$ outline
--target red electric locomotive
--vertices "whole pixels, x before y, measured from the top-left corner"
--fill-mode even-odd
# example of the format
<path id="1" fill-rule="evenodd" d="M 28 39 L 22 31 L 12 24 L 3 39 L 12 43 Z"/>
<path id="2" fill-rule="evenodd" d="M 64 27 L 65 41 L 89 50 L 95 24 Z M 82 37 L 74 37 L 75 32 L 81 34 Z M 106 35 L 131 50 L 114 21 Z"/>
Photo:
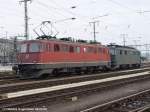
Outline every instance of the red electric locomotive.
<path id="1" fill-rule="evenodd" d="M 91 71 L 109 68 L 110 66 L 110 58 L 109 49 L 105 46 L 97 43 L 93 44 L 88 43 L 84 43 L 80 41 L 76 42 L 70 41 L 64 41 L 64 39 L 50 39 L 48 40 L 41 39 L 37 40 L 29 40 L 20 42 L 19 46 L 19 52 L 17 56 L 18 63 L 17 64 L 17 69 L 15 66 L 15 69 L 17 73 L 20 77 L 29 78 L 36 78 L 43 77 L 47 76 L 51 74 L 59 74 L 59 72 L 78 72 L 87 71 L 85 72 Z"/>

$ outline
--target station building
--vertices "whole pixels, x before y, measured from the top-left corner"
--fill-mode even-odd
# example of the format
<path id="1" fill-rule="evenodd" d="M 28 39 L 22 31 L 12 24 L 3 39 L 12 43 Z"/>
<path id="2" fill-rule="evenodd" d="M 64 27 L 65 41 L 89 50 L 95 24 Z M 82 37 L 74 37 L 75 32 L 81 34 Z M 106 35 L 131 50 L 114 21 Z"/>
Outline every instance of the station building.
<path id="1" fill-rule="evenodd" d="M 15 62 L 15 58 L 14 47 L 14 39 L 8 39 L 0 38 L 0 65 L 4 65 L 11 64 Z"/>

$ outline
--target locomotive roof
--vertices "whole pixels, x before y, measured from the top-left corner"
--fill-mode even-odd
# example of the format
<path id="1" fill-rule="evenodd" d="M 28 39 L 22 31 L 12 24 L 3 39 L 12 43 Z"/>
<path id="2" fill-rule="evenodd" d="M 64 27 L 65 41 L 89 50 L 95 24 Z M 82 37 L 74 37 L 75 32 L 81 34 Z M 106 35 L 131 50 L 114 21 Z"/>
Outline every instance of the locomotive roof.
<path id="1" fill-rule="evenodd" d="M 45 43 L 50 42 L 54 42 L 59 43 L 59 42 L 64 44 L 67 43 L 72 44 L 85 45 L 94 45 L 92 46 L 97 45 L 105 47 L 108 47 L 99 43 L 86 43 L 78 42 L 66 41 L 55 39 L 46 40 L 42 39 L 44 40 L 40 39 L 38 40 L 25 40 L 20 42 L 22 43 L 26 43 L 30 42 L 28 43 L 37 42 L 47 42 Z"/>
<path id="2" fill-rule="evenodd" d="M 111 45 L 106 45 L 109 47 L 122 48 L 124 48 L 136 50 L 135 48 L 128 46 L 115 45 L 109 44 Z"/>

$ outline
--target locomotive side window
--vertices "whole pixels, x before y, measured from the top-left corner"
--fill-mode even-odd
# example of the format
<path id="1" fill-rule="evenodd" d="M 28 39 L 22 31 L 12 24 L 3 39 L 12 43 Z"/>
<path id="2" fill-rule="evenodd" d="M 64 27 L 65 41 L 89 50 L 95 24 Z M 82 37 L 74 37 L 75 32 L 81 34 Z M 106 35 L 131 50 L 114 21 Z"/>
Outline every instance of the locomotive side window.
<path id="1" fill-rule="evenodd" d="M 80 53 L 80 47 L 76 47 L 76 52 L 79 53 Z"/>
<path id="2" fill-rule="evenodd" d="M 74 52 L 74 47 L 72 46 L 69 47 L 69 52 L 72 52 L 70 53 Z"/>
<path id="3" fill-rule="evenodd" d="M 87 48 L 83 48 L 84 53 L 86 53 L 87 52 Z"/>
<path id="4" fill-rule="evenodd" d="M 29 47 L 29 52 L 39 52 L 40 50 L 40 45 L 37 43 L 31 43 Z"/>
<path id="5" fill-rule="evenodd" d="M 54 44 L 54 50 L 55 52 L 59 52 L 60 50 L 60 46 L 58 44 Z"/>
<path id="6" fill-rule="evenodd" d="M 127 55 L 127 51 L 123 51 L 125 52 L 125 55 Z"/>
<path id="7" fill-rule="evenodd" d="M 68 52 L 68 45 L 63 45 L 61 46 L 62 48 L 63 53 L 64 52 Z"/>
<path id="8" fill-rule="evenodd" d="M 39 52 L 42 52 L 47 51 L 45 52 L 49 51 L 50 52 L 51 51 L 50 46 L 50 44 L 39 44 Z"/>
<path id="9" fill-rule="evenodd" d="M 140 55 L 140 53 L 141 52 L 137 51 L 137 55 Z"/>
<path id="10" fill-rule="evenodd" d="M 42 51 L 49 51 L 49 47 L 48 44 L 43 44 L 42 47 Z"/>
<path id="11" fill-rule="evenodd" d="M 43 44 L 40 44 L 39 46 L 40 52 L 41 52 L 45 51 L 43 49 Z"/>
<path id="12" fill-rule="evenodd" d="M 27 44 L 22 44 L 21 46 L 20 44 L 20 49 L 19 49 L 21 53 L 26 53 L 27 51 Z"/>
<path id="13" fill-rule="evenodd" d="M 136 55 L 136 53 L 137 52 L 133 51 L 133 55 Z"/>
<path id="14" fill-rule="evenodd" d="M 140 52 L 136 51 L 134 51 L 134 55 L 140 55 Z"/>
<path id="15" fill-rule="evenodd" d="M 120 55 L 122 55 L 122 50 L 120 50 Z"/>

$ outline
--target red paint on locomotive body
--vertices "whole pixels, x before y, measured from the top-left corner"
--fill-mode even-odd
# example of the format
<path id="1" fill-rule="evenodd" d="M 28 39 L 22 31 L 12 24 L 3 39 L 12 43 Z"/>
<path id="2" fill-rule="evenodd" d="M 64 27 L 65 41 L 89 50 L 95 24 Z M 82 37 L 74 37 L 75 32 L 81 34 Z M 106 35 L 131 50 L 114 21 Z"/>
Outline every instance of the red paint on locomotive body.
<path id="1" fill-rule="evenodd" d="M 85 73 L 97 71 L 102 70 L 111 70 L 120 68 L 125 67 L 140 67 L 140 63 L 139 58 L 140 60 L 140 54 L 135 64 L 122 63 L 121 65 L 114 63 L 114 60 L 111 60 L 109 49 L 112 50 L 108 47 L 100 44 L 95 44 L 76 42 L 66 41 L 55 39 L 46 40 L 42 39 L 44 40 L 32 40 L 24 41 L 20 42 L 19 46 L 19 52 L 17 56 L 18 64 L 12 68 L 16 71 L 16 73 L 19 77 L 28 78 L 36 78 L 45 77 L 52 74 L 58 75 L 60 73 L 80 73 L 84 72 Z M 129 55 L 125 55 L 120 57 L 122 59 L 126 58 L 127 59 Z M 112 64 L 117 64 L 113 67 Z M 125 48 L 125 46 L 124 46 L 120 48 Z M 134 56 L 133 54 L 130 55 Z"/>
<path id="2" fill-rule="evenodd" d="M 42 77 L 52 74 L 56 74 L 59 72 L 69 72 L 71 71 L 72 73 L 77 72 L 86 71 L 102 70 L 109 69 L 110 67 L 111 60 L 110 59 L 110 55 L 108 47 L 105 46 L 100 44 L 95 44 L 83 43 L 67 41 L 57 40 L 53 40 L 49 39 L 51 40 L 32 40 L 24 41 L 20 42 L 19 46 L 19 52 L 17 56 L 18 62 L 17 66 L 14 69 L 18 75 L 22 77 L 33 78 L 38 78 L 44 76 Z"/>
<path id="3" fill-rule="evenodd" d="M 77 63 L 84 62 L 110 62 L 110 57 L 109 50 L 106 46 L 99 44 L 78 43 L 76 42 L 69 42 L 58 40 L 31 40 L 27 41 L 24 41 L 20 43 L 20 47 L 21 45 L 20 51 L 18 55 L 18 63 L 31 64 L 47 64 L 52 63 L 73 62 L 79 62 Z"/>

